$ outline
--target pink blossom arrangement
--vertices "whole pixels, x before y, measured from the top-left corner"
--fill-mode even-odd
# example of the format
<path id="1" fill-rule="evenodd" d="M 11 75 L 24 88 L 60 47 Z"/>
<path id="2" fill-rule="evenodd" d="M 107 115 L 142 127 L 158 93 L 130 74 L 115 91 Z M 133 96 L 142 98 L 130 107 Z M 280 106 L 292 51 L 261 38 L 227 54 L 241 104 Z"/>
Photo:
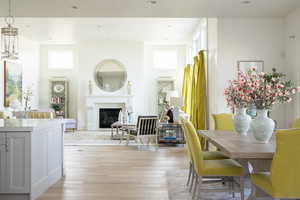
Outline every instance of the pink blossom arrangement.
<path id="1" fill-rule="evenodd" d="M 251 85 L 252 85 L 250 81 L 247 79 L 246 75 L 241 72 L 239 72 L 238 77 L 239 75 L 239 79 L 237 80 L 230 80 L 229 83 L 229 88 L 228 86 L 225 90 L 225 94 L 228 106 L 232 108 L 246 108 L 251 104 L 252 100 L 251 95 L 249 94 L 253 93 Z"/>
<path id="2" fill-rule="evenodd" d="M 295 87 L 292 81 L 285 80 L 285 74 L 279 73 L 274 68 L 271 73 L 257 72 L 257 67 L 252 67 L 247 74 L 239 71 L 238 74 L 238 79 L 230 81 L 229 87 L 225 89 L 225 94 L 228 106 L 232 108 L 234 107 L 239 108 L 245 108 L 251 105 L 255 105 L 256 109 L 269 109 L 275 104 L 279 104 L 293 101 L 292 100 L 292 96 L 298 92 L 300 92 L 300 87 Z"/>

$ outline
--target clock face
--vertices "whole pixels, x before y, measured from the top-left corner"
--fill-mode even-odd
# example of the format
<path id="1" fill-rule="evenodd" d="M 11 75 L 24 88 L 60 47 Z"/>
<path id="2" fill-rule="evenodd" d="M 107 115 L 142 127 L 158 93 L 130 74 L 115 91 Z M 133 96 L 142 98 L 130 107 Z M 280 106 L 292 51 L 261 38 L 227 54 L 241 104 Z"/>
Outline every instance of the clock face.
<path id="1" fill-rule="evenodd" d="M 60 84 L 57 84 L 53 86 L 53 88 L 54 92 L 58 93 L 62 93 L 63 92 L 65 88 L 64 85 Z"/>

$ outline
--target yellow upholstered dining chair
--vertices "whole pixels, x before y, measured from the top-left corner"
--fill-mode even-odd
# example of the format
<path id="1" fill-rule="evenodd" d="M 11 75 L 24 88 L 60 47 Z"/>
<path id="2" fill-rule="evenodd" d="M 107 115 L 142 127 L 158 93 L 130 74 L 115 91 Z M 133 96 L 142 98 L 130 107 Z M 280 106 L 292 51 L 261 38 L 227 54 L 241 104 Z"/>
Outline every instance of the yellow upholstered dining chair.
<path id="1" fill-rule="evenodd" d="M 202 185 L 202 177 L 218 177 L 231 178 L 234 182 L 234 177 L 238 177 L 239 180 L 236 182 L 238 186 L 241 197 L 242 200 L 244 199 L 244 171 L 241 165 L 235 161 L 231 159 L 206 160 L 204 158 L 204 154 L 201 148 L 201 145 L 198 139 L 197 133 L 192 123 L 188 121 L 184 121 L 185 126 L 189 136 L 187 138 L 189 142 L 187 143 L 190 145 L 190 149 L 192 156 L 194 170 L 196 175 L 196 179 L 195 188 L 198 187 L 199 196 L 203 190 Z M 205 189 L 206 192 L 215 191 L 223 191 L 222 189 Z M 194 191 L 193 198 L 195 197 L 195 189 Z M 235 191 L 231 187 L 233 193 Z M 225 188 L 224 191 L 227 191 Z"/>
<path id="2" fill-rule="evenodd" d="M 46 111 L 48 112 L 44 111 L 43 112 L 41 111 L 30 111 L 26 113 L 26 118 L 33 119 L 53 119 L 55 116 L 54 112 Z"/>
<path id="3" fill-rule="evenodd" d="M 272 163 L 271 169 L 269 173 L 256 173 L 251 175 L 251 180 L 253 184 L 263 190 L 271 196 L 276 199 L 300 199 L 300 157 L 295 155 L 300 155 L 300 129 L 290 129 L 288 130 L 280 130 L 276 131 L 276 151 Z M 255 189 L 255 187 L 252 188 Z"/>
<path id="4" fill-rule="evenodd" d="M 294 121 L 294 122 L 292 126 L 292 128 L 300 128 L 300 117 L 298 118 Z"/>
<path id="5" fill-rule="evenodd" d="M 0 119 L 4 119 L 4 114 L 1 110 L 0 113 Z"/>
<path id="6" fill-rule="evenodd" d="M 215 130 L 228 131 L 234 131 L 233 119 L 233 115 L 229 113 L 222 113 L 220 114 L 214 114 L 212 115 L 214 120 L 215 126 Z"/>
<path id="7" fill-rule="evenodd" d="M 189 170 L 187 184 L 188 186 L 191 182 L 190 188 L 190 192 L 192 190 L 194 182 L 195 174 L 193 168 L 193 162 L 191 150 L 191 147 L 189 143 L 189 133 L 185 125 L 186 124 L 184 119 L 181 119 L 181 122 L 183 130 L 184 136 L 186 143 L 186 150 L 189 161 Z M 206 160 L 213 160 L 222 159 L 226 159 L 229 158 L 222 153 L 218 151 L 203 151 L 203 159 Z M 197 138 L 198 141 L 201 138 Z M 191 179 L 192 177 L 192 181 Z M 200 141 L 199 142 L 200 144 Z"/>

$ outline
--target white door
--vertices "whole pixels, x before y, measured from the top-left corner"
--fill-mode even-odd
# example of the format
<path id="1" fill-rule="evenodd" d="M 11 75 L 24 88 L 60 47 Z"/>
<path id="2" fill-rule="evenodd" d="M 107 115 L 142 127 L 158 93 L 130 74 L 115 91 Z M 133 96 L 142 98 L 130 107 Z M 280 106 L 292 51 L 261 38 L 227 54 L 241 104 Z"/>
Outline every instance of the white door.
<path id="1" fill-rule="evenodd" d="M 8 132 L 7 135 L 8 146 L 7 157 L 7 193 L 29 193 L 30 187 L 30 132 Z"/>
<path id="2" fill-rule="evenodd" d="M 6 172 L 5 174 L 6 168 L 6 146 L 5 133 L 0 133 L 0 193 L 3 193 L 5 190 L 4 186 L 5 188 L 6 176 L 5 178 Z"/>

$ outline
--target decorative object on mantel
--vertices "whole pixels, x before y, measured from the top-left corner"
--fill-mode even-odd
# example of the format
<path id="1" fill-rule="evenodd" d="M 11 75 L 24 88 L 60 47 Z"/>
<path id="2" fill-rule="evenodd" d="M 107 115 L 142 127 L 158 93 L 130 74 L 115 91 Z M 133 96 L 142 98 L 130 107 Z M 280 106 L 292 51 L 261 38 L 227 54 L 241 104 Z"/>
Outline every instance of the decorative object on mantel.
<path id="1" fill-rule="evenodd" d="M 128 95 L 132 95 L 132 82 L 130 81 L 128 81 L 127 86 L 127 93 Z"/>
<path id="2" fill-rule="evenodd" d="M 89 91 L 89 95 L 92 95 L 93 93 L 93 84 L 91 80 L 90 79 L 88 83 Z"/>
<path id="3" fill-rule="evenodd" d="M 5 17 L 5 23 L 8 25 L 5 27 L 1 28 L 1 58 L 4 59 L 18 59 L 18 28 L 13 27 L 13 25 L 15 21 L 15 19 L 12 12 L 12 0 L 9 0 L 9 8 L 8 13 L 9 13 L 7 17 Z"/>
<path id="4" fill-rule="evenodd" d="M 125 68 L 123 64 L 120 62 L 116 60 L 112 59 L 106 59 L 101 62 L 96 66 L 94 74 L 96 85 L 102 90 L 108 92 L 115 92 L 121 89 L 125 85 L 127 78 L 127 73 Z"/>
<path id="5" fill-rule="evenodd" d="M 9 107 L 11 103 L 15 100 L 18 100 L 21 105 L 22 101 L 22 65 L 18 63 L 10 61 L 4 61 L 4 107 Z"/>
<path id="6" fill-rule="evenodd" d="M 230 83 L 229 87 L 225 89 L 225 94 L 228 106 L 235 110 L 235 114 L 233 118 L 233 121 L 235 129 L 239 134 L 243 135 L 247 135 L 247 133 L 250 127 L 251 118 L 246 112 L 247 107 L 249 106 L 251 102 L 250 96 L 246 93 L 250 92 L 249 88 L 251 87 L 243 80 L 246 80 L 244 74 L 241 72 L 239 72 L 239 79 L 237 80 L 230 81 Z"/>

